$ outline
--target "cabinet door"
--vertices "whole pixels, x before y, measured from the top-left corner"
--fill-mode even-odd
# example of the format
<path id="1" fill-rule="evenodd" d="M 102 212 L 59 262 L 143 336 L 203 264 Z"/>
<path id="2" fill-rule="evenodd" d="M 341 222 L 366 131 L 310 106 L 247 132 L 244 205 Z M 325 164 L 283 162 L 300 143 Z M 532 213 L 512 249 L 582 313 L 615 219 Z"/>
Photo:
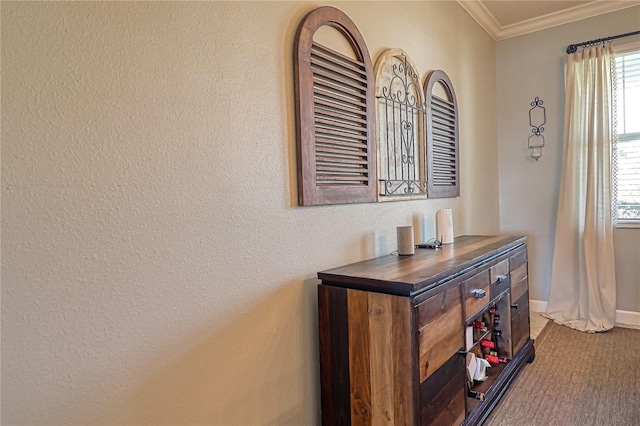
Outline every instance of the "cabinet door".
<path id="1" fill-rule="evenodd" d="M 513 354 L 516 355 L 528 339 L 530 335 L 529 300 L 528 285 L 528 273 L 527 250 L 525 248 L 510 258 L 511 296 L 511 334 L 513 345 Z"/>
<path id="2" fill-rule="evenodd" d="M 454 355 L 463 345 L 463 325 L 461 291 L 461 286 L 459 282 L 447 286 L 416 306 L 416 312 L 419 346 L 420 382 L 422 382 Z"/>
<path id="3" fill-rule="evenodd" d="M 516 355 L 528 339 L 530 334 L 529 302 L 529 295 L 527 290 L 523 295 L 512 304 L 511 329 L 513 348 L 513 354 Z"/>
<path id="4" fill-rule="evenodd" d="M 413 306 L 409 298 L 378 293 L 320 285 L 318 291 L 321 395 L 323 425 L 415 424 L 417 419 L 416 398 L 413 381 L 415 344 L 411 321 Z"/>
<path id="5" fill-rule="evenodd" d="M 465 417 L 465 391 L 466 387 L 465 376 L 465 365 L 464 356 L 456 354 L 421 384 L 420 393 L 420 426 L 437 425 L 449 426 L 462 424 Z"/>

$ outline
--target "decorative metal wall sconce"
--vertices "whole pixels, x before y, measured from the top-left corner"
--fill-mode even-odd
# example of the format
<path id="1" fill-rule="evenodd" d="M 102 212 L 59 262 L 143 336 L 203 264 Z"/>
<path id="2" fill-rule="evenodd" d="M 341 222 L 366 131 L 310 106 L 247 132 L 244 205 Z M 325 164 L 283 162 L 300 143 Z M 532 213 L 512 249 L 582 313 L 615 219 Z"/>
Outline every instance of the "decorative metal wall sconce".
<path id="1" fill-rule="evenodd" d="M 534 100 L 531 104 L 532 107 L 529 111 L 529 120 L 533 135 L 529 136 L 528 141 L 528 146 L 531 157 L 537 161 L 542 156 L 542 149 L 545 144 L 545 140 L 542 134 L 544 130 L 543 126 L 546 122 L 546 113 L 545 109 L 542 105 L 543 101 L 536 96 Z"/>

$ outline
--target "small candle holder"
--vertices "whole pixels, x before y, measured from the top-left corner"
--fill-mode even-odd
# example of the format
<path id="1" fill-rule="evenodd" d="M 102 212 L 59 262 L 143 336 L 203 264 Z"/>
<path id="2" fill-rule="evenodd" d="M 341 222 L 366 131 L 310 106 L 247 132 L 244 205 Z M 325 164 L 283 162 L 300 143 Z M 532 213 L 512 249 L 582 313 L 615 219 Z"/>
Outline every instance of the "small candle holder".
<path id="1" fill-rule="evenodd" d="M 542 150 L 545 144 L 545 140 L 542 134 L 544 130 L 544 124 L 546 124 L 546 109 L 542 106 L 543 102 L 539 97 L 535 97 L 534 101 L 530 103 L 532 107 L 529 111 L 529 121 L 533 134 L 528 139 L 528 146 L 531 157 L 537 161 L 542 155 Z"/>

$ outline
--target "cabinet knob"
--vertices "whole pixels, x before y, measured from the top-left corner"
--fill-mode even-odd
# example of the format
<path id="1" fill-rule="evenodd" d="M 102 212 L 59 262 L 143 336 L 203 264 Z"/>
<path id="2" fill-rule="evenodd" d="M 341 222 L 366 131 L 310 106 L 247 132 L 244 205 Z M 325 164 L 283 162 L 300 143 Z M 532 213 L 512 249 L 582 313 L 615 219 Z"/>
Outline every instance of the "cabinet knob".
<path id="1" fill-rule="evenodd" d="M 515 309 L 518 309 L 518 303 L 511 303 L 511 307 Z"/>
<path id="2" fill-rule="evenodd" d="M 498 283 L 502 283 L 506 281 L 508 277 L 506 276 L 508 275 L 498 275 L 497 277 L 497 281 Z"/>
<path id="3" fill-rule="evenodd" d="M 485 297 L 486 295 L 486 291 L 483 289 L 476 289 L 472 291 L 476 299 L 480 299 Z"/>

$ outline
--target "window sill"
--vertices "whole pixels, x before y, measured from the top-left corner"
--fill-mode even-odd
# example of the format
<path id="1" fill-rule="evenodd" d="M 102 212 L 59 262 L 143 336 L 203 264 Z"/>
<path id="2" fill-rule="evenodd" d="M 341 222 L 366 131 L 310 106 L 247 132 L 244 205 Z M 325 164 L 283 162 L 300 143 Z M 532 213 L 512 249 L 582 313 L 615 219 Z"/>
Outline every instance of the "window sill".
<path id="1" fill-rule="evenodd" d="M 624 221 L 620 220 L 613 226 L 618 229 L 623 228 L 627 228 L 631 229 L 635 228 L 636 229 L 640 229 L 640 220 L 636 220 L 628 221 L 630 220 Z"/>

